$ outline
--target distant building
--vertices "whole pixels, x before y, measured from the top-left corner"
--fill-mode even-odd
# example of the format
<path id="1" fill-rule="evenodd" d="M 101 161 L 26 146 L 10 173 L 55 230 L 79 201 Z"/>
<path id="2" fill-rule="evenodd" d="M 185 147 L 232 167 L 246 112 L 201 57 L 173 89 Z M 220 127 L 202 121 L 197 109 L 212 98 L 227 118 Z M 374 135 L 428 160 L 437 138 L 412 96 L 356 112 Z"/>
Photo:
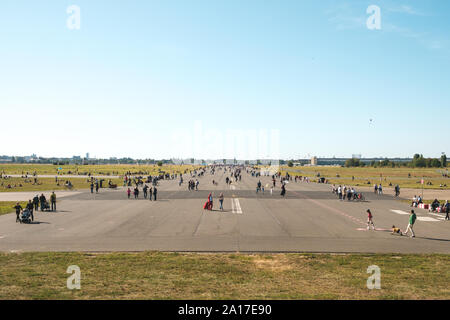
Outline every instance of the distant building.
<path id="1" fill-rule="evenodd" d="M 317 166 L 318 164 L 318 160 L 316 156 L 313 156 L 311 159 L 311 166 Z"/>
<path id="2" fill-rule="evenodd" d="M 86 159 L 90 160 L 88 159 L 90 159 L 90 154 L 88 153 L 86 153 Z"/>

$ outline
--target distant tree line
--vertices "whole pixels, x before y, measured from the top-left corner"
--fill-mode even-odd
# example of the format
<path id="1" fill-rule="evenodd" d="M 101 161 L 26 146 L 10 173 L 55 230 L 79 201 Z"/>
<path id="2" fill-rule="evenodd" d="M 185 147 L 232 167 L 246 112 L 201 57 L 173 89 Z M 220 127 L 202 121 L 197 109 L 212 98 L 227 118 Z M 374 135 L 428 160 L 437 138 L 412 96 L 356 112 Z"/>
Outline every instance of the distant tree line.
<path id="1" fill-rule="evenodd" d="M 345 167 L 362 167 L 366 166 L 375 167 L 400 167 L 423 168 L 443 168 L 447 167 L 447 158 L 444 153 L 440 158 L 424 158 L 422 154 L 415 154 L 411 161 L 403 162 L 396 162 L 386 159 L 379 161 L 372 161 L 369 163 L 364 162 L 359 159 L 354 158 L 346 160 Z"/>

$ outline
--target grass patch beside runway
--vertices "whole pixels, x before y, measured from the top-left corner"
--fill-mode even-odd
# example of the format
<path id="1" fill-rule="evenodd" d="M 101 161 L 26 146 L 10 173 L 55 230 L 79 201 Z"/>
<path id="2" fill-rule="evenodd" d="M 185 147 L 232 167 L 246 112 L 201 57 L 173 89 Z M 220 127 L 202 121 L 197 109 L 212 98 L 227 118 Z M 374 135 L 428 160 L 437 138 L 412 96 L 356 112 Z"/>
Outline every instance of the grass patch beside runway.
<path id="1" fill-rule="evenodd" d="M 203 168 L 199 165 L 175 165 L 167 164 L 162 166 L 154 165 L 132 165 L 128 164 L 90 165 L 62 165 L 40 164 L 0 164 L 0 172 L 7 175 L 16 174 L 31 176 L 34 173 L 41 175 L 86 175 L 90 173 L 93 175 L 117 175 L 121 176 L 129 172 L 133 174 L 150 175 L 157 175 L 163 172 L 168 173 L 187 173 L 192 170 Z"/>
<path id="2" fill-rule="evenodd" d="M 13 208 L 16 204 L 18 202 L 14 201 L 0 201 L 0 215 L 2 215 L 10 213 L 15 212 L 15 209 Z M 27 203 L 22 201 L 23 202 L 19 202 L 23 209 L 25 207 Z"/>
<path id="3" fill-rule="evenodd" d="M 422 189 L 421 179 L 425 180 L 424 189 L 446 190 L 450 190 L 450 178 L 442 176 L 447 173 L 448 168 L 392 168 L 356 167 L 350 168 L 335 166 L 315 166 L 311 167 L 305 166 L 288 168 L 286 165 L 279 168 L 283 175 L 287 173 L 293 176 L 307 176 L 313 181 L 317 181 L 317 175 L 327 178 L 330 184 L 372 187 L 376 184 L 382 183 L 383 187 L 388 187 L 391 183 L 393 187 L 397 184 L 402 188 Z"/>
<path id="4" fill-rule="evenodd" d="M 450 272 L 448 268 L 450 261 L 450 255 L 366 255 L 362 254 L 346 255 L 314 254 L 204 254 L 145 252 L 141 253 L 107 253 L 103 254 L 83 253 L 0 253 L 0 299 L 450 299 Z M 69 265 L 78 265 L 81 270 L 81 290 L 69 290 L 66 286 L 68 275 L 66 271 Z M 381 270 L 381 290 L 368 290 L 365 283 L 370 275 L 365 272 L 370 265 L 378 265 Z"/>
<path id="5" fill-rule="evenodd" d="M 91 182 L 86 178 L 70 178 L 58 177 L 58 182 L 53 178 L 38 178 L 37 183 L 35 185 L 33 178 L 10 178 L 1 180 L 0 187 L 0 192 L 30 192 L 35 191 L 38 193 L 41 191 L 71 190 L 85 189 L 89 189 Z M 121 179 L 104 179 L 103 186 L 107 187 L 109 180 L 114 184 L 121 186 L 123 185 L 123 180 Z M 73 187 L 70 189 L 65 186 L 65 181 L 69 181 L 72 183 Z"/>

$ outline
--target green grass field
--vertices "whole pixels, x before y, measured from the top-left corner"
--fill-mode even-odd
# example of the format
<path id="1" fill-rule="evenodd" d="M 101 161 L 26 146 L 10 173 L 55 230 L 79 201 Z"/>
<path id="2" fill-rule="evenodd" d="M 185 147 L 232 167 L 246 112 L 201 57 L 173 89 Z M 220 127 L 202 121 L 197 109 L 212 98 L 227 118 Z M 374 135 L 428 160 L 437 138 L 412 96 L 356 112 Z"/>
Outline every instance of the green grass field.
<path id="1" fill-rule="evenodd" d="M 278 254 L 260 254 L 256 255 L 234 254 L 188 254 L 149 252 L 141 253 L 108 253 L 104 254 L 84 253 L 46 253 L 0 254 L 0 299 L 450 299 L 450 272 L 448 268 L 450 261 L 450 255 L 382 255 Z M 378 265 L 381 270 L 381 290 L 368 290 L 365 283 L 370 275 L 365 272 L 370 265 Z M 67 290 L 66 283 L 69 276 L 66 272 L 69 265 L 78 265 L 81 271 L 81 290 Z"/>
<path id="2" fill-rule="evenodd" d="M 0 192 L 14 192 L 37 191 L 35 192 L 43 191 L 66 190 L 70 190 L 65 186 L 65 182 L 68 180 L 72 183 L 73 187 L 71 190 L 84 189 L 90 188 L 90 181 L 86 178 L 65 178 L 60 176 L 57 183 L 54 178 L 38 178 L 38 184 L 34 184 L 34 179 L 18 178 L 0 179 Z M 105 188 L 110 180 L 114 183 L 120 186 L 124 184 L 122 179 L 113 178 L 113 179 L 105 179 L 104 186 Z M 11 188 L 7 187 L 11 185 Z"/>
<path id="3" fill-rule="evenodd" d="M 39 164 L 0 164 L 0 173 L 8 174 L 31 175 L 35 172 L 39 175 L 87 175 L 89 172 L 92 175 L 117 175 L 121 176 L 129 172 L 133 174 L 152 175 L 156 175 L 162 172 L 173 174 L 174 173 L 182 173 L 201 168 L 201 166 L 195 165 L 164 165 L 160 167 L 156 165 L 127 165 L 123 164 L 115 165 L 61 165 Z"/>
<path id="4" fill-rule="evenodd" d="M 381 182 L 384 187 L 388 187 L 390 183 L 394 186 L 397 184 L 402 188 L 422 189 L 421 178 L 425 180 L 424 189 L 450 190 L 450 178 L 443 177 L 443 173 L 447 173 L 447 169 L 427 168 L 378 168 L 366 167 L 360 168 L 330 167 L 318 167 L 291 167 L 283 166 L 280 170 L 283 174 L 288 173 L 293 176 L 297 175 L 310 177 L 313 181 L 317 181 L 317 174 L 328 179 L 330 184 L 336 184 L 358 186 L 372 186 Z M 427 181 L 433 184 L 427 186 Z"/>

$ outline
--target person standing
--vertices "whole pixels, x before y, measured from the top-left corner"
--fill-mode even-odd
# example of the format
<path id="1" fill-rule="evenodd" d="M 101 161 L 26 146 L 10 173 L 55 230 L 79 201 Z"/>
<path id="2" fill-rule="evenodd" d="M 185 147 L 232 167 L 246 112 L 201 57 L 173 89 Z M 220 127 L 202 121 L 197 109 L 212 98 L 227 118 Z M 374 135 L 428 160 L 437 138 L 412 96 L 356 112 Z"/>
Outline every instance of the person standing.
<path id="1" fill-rule="evenodd" d="M 20 217 L 21 212 L 23 211 L 22 207 L 21 207 L 19 202 L 18 201 L 15 207 L 14 205 L 14 209 L 16 210 L 16 223 L 19 222 L 21 222 Z"/>
<path id="2" fill-rule="evenodd" d="M 149 190 L 149 200 L 152 201 L 152 197 L 153 193 L 152 187 L 150 187 Z"/>
<path id="3" fill-rule="evenodd" d="M 222 192 L 221 192 L 219 196 L 220 210 L 223 211 L 223 206 L 224 196 Z"/>
<path id="4" fill-rule="evenodd" d="M 90 187 L 91 195 L 93 192 L 94 188 L 94 184 L 95 183 L 91 182 Z"/>
<path id="5" fill-rule="evenodd" d="M 34 221 L 34 217 L 33 213 L 34 205 L 32 201 L 33 200 L 29 200 L 29 201 L 26 206 L 26 207 L 30 213 L 30 214 L 32 221 Z"/>
<path id="6" fill-rule="evenodd" d="M 51 211 L 56 211 L 56 195 L 53 191 L 50 197 L 51 203 Z"/>
<path id="7" fill-rule="evenodd" d="M 284 197 L 286 193 L 285 183 L 283 183 L 281 188 L 282 190 L 281 189 L 281 194 L 280 195 Z"/>
<path id="8" fill-rule="evenodd" d="M 96 193 L 98 194 L 99 188 L 99 183 L 97 180 L 95 184 Z"/>
<path id="9" fill-rule="evenodd" d="M 405 235 L 407 235 L 409 230 L 410 232 L 411 230 L 411 237 L 414 238 L 415 236 L 415 234 L 413 228 L 414 224 L 416 220 L 416 215 L 414 211 L 415 210 L 411 210 L 409 218 L 409 223 L 404 234 Z"/>
<path id="10" fill-rule="evenodd" d="M 156 185 L 153 189 L 154 202 L 155 201 L 157 200 L 157 190 Z"/>
<path id="11" fill-rule="evenodd" d="M 39 205 L 39 196 L 37 195 L 33 198 L 33 202 L 35 211 L 38 211 Z"/>
<path id="12" fill-rule="evenodd" d="M 146 184 L 143 189 L 144 200 L 145 198 L 146 200 L 148 193 L 148 187 Z"/>
<path id="13" fill-rule="evenodd" d="M 208 196 L 208 209 L 211 210 L 213 209 L 213 197 L 211 192 Z"/>
<path id="14" fill-rule="evenodd" d="M 372 226 L 372 229 L 375 230 L 373 219 L 373 216 L 369 208 L 366 212 L 367 212 L 368 216 L 367 226 L 367 230 L 370 230 L 370 226 Z"/>
<path id="15" fill-rule="evenodd" d="M 41 196 L 39 198 L 41 211 L 43 212 L 45 210 L 46 198 L 43 193 L 42 195 L 41 193 Z"/>
<path id="16" fill-rule="evenodd" d="M 131 191 L 129 187 L 127 190 L 127 194 L 129 200 L 130 199 Z"/>

